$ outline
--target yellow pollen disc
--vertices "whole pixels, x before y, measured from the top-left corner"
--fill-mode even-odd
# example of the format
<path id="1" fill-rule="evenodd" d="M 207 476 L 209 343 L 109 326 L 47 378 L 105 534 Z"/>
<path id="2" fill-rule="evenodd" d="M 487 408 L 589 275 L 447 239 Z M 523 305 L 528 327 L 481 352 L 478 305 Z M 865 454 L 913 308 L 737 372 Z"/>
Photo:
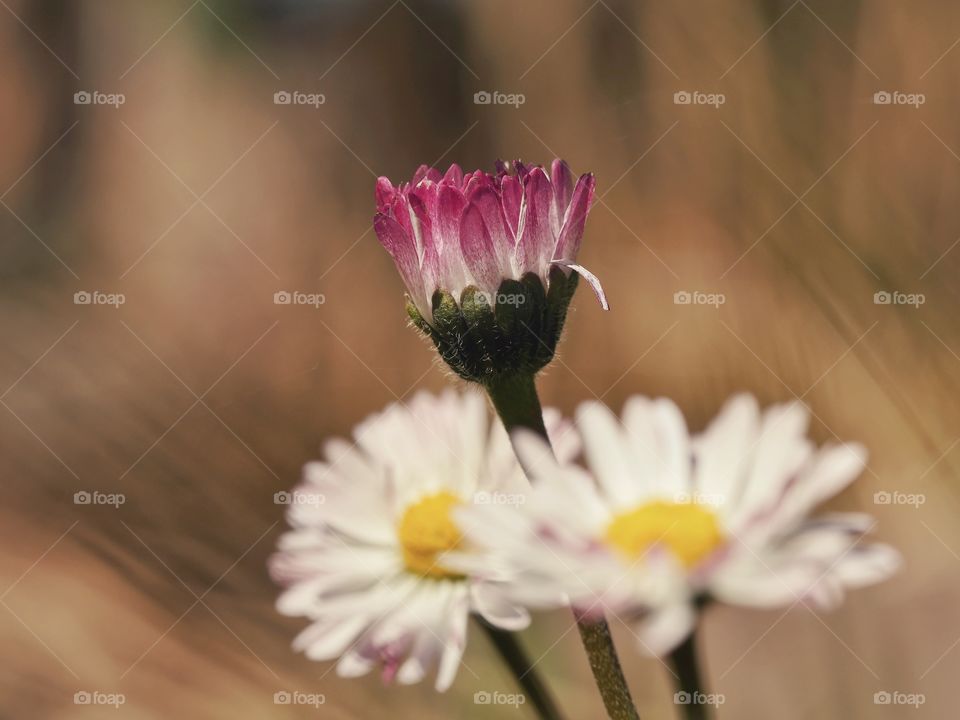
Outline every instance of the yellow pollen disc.
<path id="1" fill-rule="evenodd" d="M 656 544 L 662 545 L 669 549 L 685 567 L 691 568 L 723 543 L 724 537 L 714 511 L 700 504 L 657 500 L 644 504 L 615 516 L 606 528 L 605 538 L 608 544 L 632 559 L 639 558 L 647 549 Z"/>
<path id="2" fill-rule="evenodd" d="M 407 570 L 425 577 L 442 578 L 461 578 L 460 574 L 450 571 L 437 562 L 439 556 L 443 553 L 454 549 L 461 543 L 462 535 L 451 517 L 451 510 L 462 502 L 459 498 L 446 490 L 424 497 L 407 507 L 398 523 L 398 535 L 403 557 Z"/>

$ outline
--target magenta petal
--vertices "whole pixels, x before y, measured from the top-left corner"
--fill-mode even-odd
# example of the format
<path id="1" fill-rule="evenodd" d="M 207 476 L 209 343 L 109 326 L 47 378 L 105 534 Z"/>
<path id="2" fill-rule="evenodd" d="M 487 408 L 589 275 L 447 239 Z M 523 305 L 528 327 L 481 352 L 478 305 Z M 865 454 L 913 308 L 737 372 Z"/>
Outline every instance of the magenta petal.
<path id="1" fill-rule="evenodd" d="M 425 180 L 417 190 L 409 195 L 411 214 L 411 226 L 415 234 L 416 244 L 419 251 L 421 275 L 425 294 L 429 299 L 440 284 L 440 251 L 439 240 L 434 223 L 438 185 Z"/>
<path id="2" fill-rule="evenodd" d="M 396 191 L 388 178 L 384 177 L 379 177 L 376 184 L 375 193 L 376 203 L 378 212 L 384 212 L 390 204 Z"/>
<path id="3" fill-rule="evenodd" d="M 563 160 L 558 158 L 553 161 L 551 168 L 551 179 L 557 211 L 557 217 L 562 222 L 571 199 L 574 185 L 573 176 L 567 163 Z"/>
<path id="4" fill-rule="evenodd" d="M 500 159 L 495 160 L 495 171 L 497 175 L 502 175 L 509 174 L 510 170 L 510 164 Z"/>
<path id="5" fill-rule="evenodd" d="M 484 186 L 479 188 L 467 197 L 469 203 L 476 206 L 480 213 L 485 227 L 491 238 L 497 262 L 500 268 L 501 276 L 512 275 L 512 259 L 516 243 L 515 237 L 507 222 L 499 194 L 492 187 Z"/>
<path id="6" fill-rule="evenodd" d="M 466 204 L 463 194 L 457 188 L 443 184 L 439 188 L 437 202 L 436 221 L 434 226 L 435 236 L 439 237 L 440 255 L 440 271 L 441 285 L 451 293 L 457 295 L 467 283 L 465 264 L 460 242 L 460 227 L 463 210 Z"/>
<path id="7" fill-rule="evenodd" d="M 538 166 L 529 166 L 522 162 L 524 161 L 518 159 L 513 163 L 513 167 L 516 172 L 516 175 L 522 182 L 531 170 Z"/>
<path id="8" fill-rule="evenodd" d="M 553 201 L 552 190 L 550 182 L 542 168 L 536 167 L 529 172 L 524 181 L 523 203 L 520 215 L 520 226 L 516 251 L 517 263 L 520 273 L 533 272 L 545 278 L 549 261 L 553 258 L 557 240 L 551 231 L 549 216 Z"/>
<path id="9" fill-rule="evenodd" d="M 572 270 L 576 272 L 590 284 L 604 310 L 609 310 L 609 305 L 599 279 L 592 273 L 582 266 L 561 260 L 554 260 L 552 264 L 558 265 L 564 268 Z"/>
<path id="10" fill-rule="evenodd" d="M 422 164 L 417 169 L 414 174 L 411 182 L 411 186 L 415 187 L 420 181 L 426 177 L 428 173 L 431 169 L 428 165 Z"/>
<path id="11" fill-rule="evenodd" d="M 451 184 L 459 188 L 462 186 L 463 178 L 463 172 L 459 165 L 453 162 L 448 169 L 443 178 L 443 182 Z"/>
<path id="12" fill-rule="evenodd" d="M 415 187 L 423 180 L 429 180 L 433 182 L 439 182 L 442 178 L 441 174 L 437 169 L 424 165 L 418 166 L 418 168 L 413 177 L 411 185 Z"/>
<path id="13" fill-rule="evenodd" d="M 389 212 L 385 213 L 389 215 L 398 222 L 410 238 L 414 240 L 414 231 L 411 225 L 411 215 L 408 198 L 408 194 L 404 191 L 395 194 L 389 208 Z"/>
<path id="14" fill-rule="evenodd" d="M 469 176 L 466 181 L 464 191 L 464 196 L 469 200 L 472 194 L 480 188 L 485 187 L 496 189 L 494 179 L 489 175 L 481 171 L 477 171 Z"/>
<path id="15" fill-rule="evenodd" d="M 595 190 L 595 178 L 591 173 L 581 176 L 574 190 L 572 199 L 565 215 L 554 255 L 555 259 L 574 261 L 578 254 L 587 216 L 591 208 Z"/>
<path id="16" fill-rule="evenodd" d="M 425 303 L 426 296 L 424 291 L 416 249 L 413 240 L 395 219 L 382 213 L 377 213 L 374 218 L 374 227 L 376 235 L 383 246 L 391 255 L 413 301 L 422 313 L 426 313 L 428 318 L 432 318 L 429 305 Z"/>
<path id="17" fill-rule="evenodd" d="M 519 225 L 519 219 L 523 193 L 521 181 L 516 176 L 504 176 L 501 182 L 501 198 L 505 216 L 514 238 L 518 237 Z"/>
<path id="18" fill-rule="evenodd" d="M 464 210 L 460 227 L 460 240 L 464 261 L 477 287 L 481 290 L 492 294 L 496 292 L 502 279 L 499 264 L 496 259 L 493 242 L 483 221 L 483 217 L 477 205 L 471 203 Z"/>

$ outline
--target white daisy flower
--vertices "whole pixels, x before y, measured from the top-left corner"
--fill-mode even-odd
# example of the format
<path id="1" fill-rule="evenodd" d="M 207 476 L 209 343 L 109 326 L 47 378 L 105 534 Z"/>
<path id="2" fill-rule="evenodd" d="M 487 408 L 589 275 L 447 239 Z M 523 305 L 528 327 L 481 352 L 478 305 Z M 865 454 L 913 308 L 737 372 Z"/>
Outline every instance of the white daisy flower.
<path id="1" fill-rule="evenodd" d="M 338 660 L 337 673 L 345 677 L 361 676 L 381 663 L 384 678 L 405 684 L 419 682 L 437 664 L 436 689 L 446 691 L 455 677 L 465 647 L 468 615 L 473 611 L 498 628 L 517 631 L 530 623 L 527 611 L 510 598 L 509 587 L 498 575 L 475 556 L 451 514 L 456 507 L 474 504 L 524 502 L 529 487 L 501 424 L 490 418 L 484 397 L 450 391 L 436 397 L 420 392 L 407 406 L 396 404 L 362 422 L 354 431 L 355 444 L 333 439 L 325 445 L 325 460 L 306 465 L 303 483 L 289 496 L 288 520 L 293 530 L 283 535 L 269 565 L 274 579 L 287 588 L 276 603 L 281 614 L 307 617 L 313 622 L 293 642 L 310 660 Z M 557 433 L 567 456 L 577 453 L 575 432 Z M 559 413 L 551 412 L 546 419 L 551 427 L 560 425 Z M 457 567 L 445 561 L 446 553 L 456 551 Z"/>
<path id="2" fill-rule="evenodd" d="M 550 606 L 561 592 L 580 614 L 588 617 L 609 611 L 635 619 L 638 638 L 648 653 L 666 655 L 694 629 L 697 603 L 711 598 L 737 605 L 771 607 L 809 601 L 827 609 L 841 602 L 844 589 L 875 583 L 888 577 L 899 565 L 899 554 L 885 545 L 859 543 L 875 521 L 858 513 L 830 513 L 807 519 L 812 508 L 843 490 L 864 469 L 866 450 L 854 443 L 816 448 L 806 436 L 809 414 L 800 403 L 772 406 L 761 413 L 752 395 L 737 395 L 703 433 L 691 438 L 678 407 L 668 399 L 629 398 L 621 421 L 605 406 L 592 402 L 580 406 L 576 419 L 590 473 L 573 464 L 556 461 L 541 438 L 522 430 L 514 437 L 519 454 L 533 480 L 532 499 L 494 534 L 482 526 L 489 519 L 474 509 L 460 511 L 468 539 L 483 543 L 523 581 L 527 606 Z"/>

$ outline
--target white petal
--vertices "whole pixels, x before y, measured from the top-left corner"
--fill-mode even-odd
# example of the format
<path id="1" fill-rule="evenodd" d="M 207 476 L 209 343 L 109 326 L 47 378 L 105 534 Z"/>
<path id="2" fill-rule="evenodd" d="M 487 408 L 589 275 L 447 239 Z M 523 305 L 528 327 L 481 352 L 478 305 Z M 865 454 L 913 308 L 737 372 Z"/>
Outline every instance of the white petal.
<path id="1" fill-rule="evenodd" d="M 542 437 L 527 429 L 517 429 L 512 434 L 512 440 L 517 454 L 527 474 L 533 483 L 541 478 L 548 478 L 558 471 L 559 466 L 551 448 Z"/>
<path id="2" fill-rule="evenodd" d="M 842 445 L 826 446 L 810 459 L 793 483 L 787 487 L 776 508 L 764 522 L 768 533 L 785 532 L 797 524 L 818 504 L 832 497 L 848 486 L 861 472 L 866 463 L 867 451 L 859 444 L 849 443 Z"/>
<path id="3" fill-rule="evenodd" d="M 304 651 L 307 658 L 317 661 L 324 661 L 331 660 L 339 656 L 351 645 L 368 623 L 368 618 L 361 615 L 352 617 L 338 618 L 315 622 L 299 634 L 293 642 L 294 649 Z"/>
<path id="4" fill-rule="evenodd" d="M 760 415 L 756 399 L 750 394 L 739 394 L 730 399 L 704 432 L 694 440 L 694 453 L 696 458 L 695 477 L 695 487 L 698 493 L 714 495 L 724 499 L 725 504 L 739 495 L 746 474 L 744 469 L 749 461 L 758 432 Z"/>
<path id="5" fill-rule="evenodd" d="M 353 649 L 342 656 L 336 667 L 337 676 L 344 678 L 353 678 L 360 677 L 369 673 L 375 663 L 374 659 L 362 656 Z"/>
<path id="6" fill-rule="evenodd" d="M 653 611 L 637 627 L 639 638 L 638 642 L 645 653 L 659 657 L 665 656 L 684 640 L 694 629 L 696 621 L 696 613 L 690 602 L 685 601 L 675 602 Z"/>
<path id="7" fill-rule="evenodd" d="M 859 546 L 842 561 L 836 570 L 837 576 L 846 586 L 856 588 L 876 583 L 886 579 L 897 571 L 902 565 L 902 557 L 898 551 L 886 544 L 871 544 L 864 546 Z"/>
<path id="8" fill-rule="evenodd" d="M 641 479 L 645 471 L 650 472 L 652 468 L 635 467 L 625 434 L 616 416 L 604 405 L 598 402 L 590 401 L 581 404 L 576 411 L 577 426 L 582 436 L 587 462 L 604 495 L 611 504 L 618 507 L 636 504 L 637 500 L 641 495 Z"/>
<path id="9" fill-rule="evenodd" d="M 494 584 L 479 582 L 471 584 L 470 590 L 472 608 L 491 624 L 499 628 L 510 631 L 518 631 L 527 627 L 530 623 L 530 615 L 525 609 L 510 602 L 503 595 L 503 589 Z"/>
<path id="10" fill-rule="evenodd" d="M 640 396 L 633 396 L 626 401 L 623 414 L 623 423 L 629 439 L 629 449 L 634 459 L 635 471 L 645 478 L 645 495 L 653 495 L 672 500 L 690 493 L 691 458 L 689 437 L 682 414 L 675 404 L 663 398 L 653 400 Z M 641 500 L 638 496 L 633 502 Z"/>
<path id="11" fill-rule="evenodd" d="M 447 612 L 449 620 L 444 638 L 444 648 L 437 674 L 435 689 L 440 692 L 445 692 L 453 682 L 460 664 L 466 643 L 466 628 L 469 612 L 466 587 L 458 587 L 450 602 L 449 608 Z"/>

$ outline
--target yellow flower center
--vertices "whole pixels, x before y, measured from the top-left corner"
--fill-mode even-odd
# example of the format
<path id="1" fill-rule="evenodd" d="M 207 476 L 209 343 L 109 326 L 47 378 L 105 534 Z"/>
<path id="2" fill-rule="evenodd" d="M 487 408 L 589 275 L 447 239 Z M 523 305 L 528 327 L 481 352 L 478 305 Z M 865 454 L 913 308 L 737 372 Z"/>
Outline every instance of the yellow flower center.
<path id="1" fill-rule="evenodd" d="M 424 497 L 407 507 L 399 522 L 397 531 L 404 561 L 408 571 L 426 577 L 456 579 L 464 576 L 444 568 L 437 560 L 444 552 L 455 549 L 461 542 L 462 536 L 451 516 L 451 510 L 462 502 L 456 495 L 447 491 L 442 491 L 435 494 Z"/>
<path id="2" fill-rule="evenodd" d="M 697 503 L 655 500 L 616 515 L 606 528 L 605 537 L 607 543 L 631 559 L 637 559 L 650 547 L 657 544 L 667 547 L 686 568 L 693 567 L 723 543 L 724 537 L 715 513 L 709 508 Z"/>

